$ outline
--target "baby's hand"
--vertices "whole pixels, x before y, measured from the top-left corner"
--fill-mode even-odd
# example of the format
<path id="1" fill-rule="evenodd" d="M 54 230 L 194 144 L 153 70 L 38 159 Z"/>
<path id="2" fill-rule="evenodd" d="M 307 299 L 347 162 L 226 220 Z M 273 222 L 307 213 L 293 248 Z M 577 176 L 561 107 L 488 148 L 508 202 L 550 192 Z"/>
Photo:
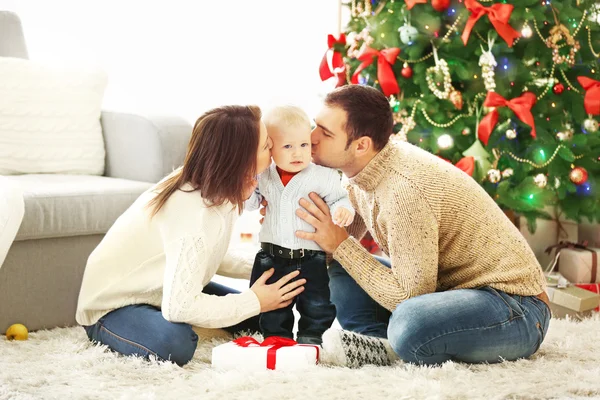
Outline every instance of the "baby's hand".
<path id="1" fill-rule="evenodd" d="M 345 208 L 341 207 L 339 207 L 335 212 L 332 219 L 334 223 L 335 224 L 341 227 L 345 227 L 350 225 L 352 222 L 354 217 L 353 213 L 349 210 Z"/>

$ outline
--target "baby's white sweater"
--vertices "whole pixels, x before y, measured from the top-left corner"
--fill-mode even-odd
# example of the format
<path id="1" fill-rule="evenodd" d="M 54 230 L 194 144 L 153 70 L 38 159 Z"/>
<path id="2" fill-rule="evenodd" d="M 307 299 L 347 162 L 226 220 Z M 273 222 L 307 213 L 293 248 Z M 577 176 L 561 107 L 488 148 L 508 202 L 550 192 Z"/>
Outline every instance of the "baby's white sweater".
<path id="1" fill-rule="evenodd" d="M 303 170 L 294 175 L 285 188 L 278 173 L 274 163 L 258 177 L 258 186 L 252 197 L 245 204 L 246 211 L 258 209 L 263 198 L 268 201 L 267 212 L 258 237 L 261 242 L 274 244 L 291 249 L 298 249 L 323 250 L 313 241 L 297 238 L 296 231 L 315 232 L 314 227 L 303 220 L 295 214 L 297 209 L 301 208 L 299 201 L 302 197 L 310 201 L 309 192 L 315 192 L 329 205 L 332 216 L 338 207 L 344 207 L 354 214 L 354 210 L 350 202 L 346 191 L 341 184 L 341 177 L 338 171 L 311 163 Z"/>

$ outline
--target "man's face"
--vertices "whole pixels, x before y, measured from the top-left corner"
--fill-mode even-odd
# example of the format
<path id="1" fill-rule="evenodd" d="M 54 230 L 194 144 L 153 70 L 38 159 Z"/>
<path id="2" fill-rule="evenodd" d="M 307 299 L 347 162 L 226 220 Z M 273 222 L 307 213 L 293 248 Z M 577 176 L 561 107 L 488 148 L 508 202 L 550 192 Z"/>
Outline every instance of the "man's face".
<path id="1" fill-rule="evenodd" d="M 332 168 L 344 169 L 344 167 L 354 162 L 354 155 L 352 151 L 352 147 L 347 148 L 347 141 L 348 137 L 344 129 L 347 118 L 346 113 L 342 108 L 324 105 L 318 114 L 315 120 L 316 126 L 311 135 L 313 160 L 316 164 Z"/>

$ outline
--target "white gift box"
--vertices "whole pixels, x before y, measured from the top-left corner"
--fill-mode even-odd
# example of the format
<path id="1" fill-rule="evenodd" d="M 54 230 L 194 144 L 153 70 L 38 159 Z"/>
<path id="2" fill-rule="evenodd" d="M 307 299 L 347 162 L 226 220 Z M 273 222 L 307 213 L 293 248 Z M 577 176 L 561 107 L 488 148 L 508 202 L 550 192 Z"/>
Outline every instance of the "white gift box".
<path id="1" fill-rule="evenodd" d="M 218 369 L 233 369 L 251 371 L 271 369 L 286 371 L 296 371 L 306 369 L 313 367 L 317 364 L 319 356 L 319 346 L 296 344 L 290 345 L 288 344 L 281 346 L 281 344 L 265 345 L 272 338 L 268 338 L 262 345 L 252 338 L 245 337 L 215 347 L 212 351 L 212 367 Z M 289 343 L 296 343 L 288 339 L 283 339 Z"/>

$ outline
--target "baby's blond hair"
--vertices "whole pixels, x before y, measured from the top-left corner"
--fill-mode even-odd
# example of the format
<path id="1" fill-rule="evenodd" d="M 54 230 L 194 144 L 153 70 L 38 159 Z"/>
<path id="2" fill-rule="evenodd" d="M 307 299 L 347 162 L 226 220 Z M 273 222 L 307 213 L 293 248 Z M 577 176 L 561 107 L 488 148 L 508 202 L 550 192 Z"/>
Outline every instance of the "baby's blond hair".
<path id="1" fill-rule="evenodd" d="M 283 105 L 274 107 L 266 112 L 263 120 L 268 130 L 270 126 L 279 125 L 283 125 L 286 127 L 292 127 L 305 125 L 310 128 L 311 124 L 308 115 L 301 108 L 294 105 Z"/>

